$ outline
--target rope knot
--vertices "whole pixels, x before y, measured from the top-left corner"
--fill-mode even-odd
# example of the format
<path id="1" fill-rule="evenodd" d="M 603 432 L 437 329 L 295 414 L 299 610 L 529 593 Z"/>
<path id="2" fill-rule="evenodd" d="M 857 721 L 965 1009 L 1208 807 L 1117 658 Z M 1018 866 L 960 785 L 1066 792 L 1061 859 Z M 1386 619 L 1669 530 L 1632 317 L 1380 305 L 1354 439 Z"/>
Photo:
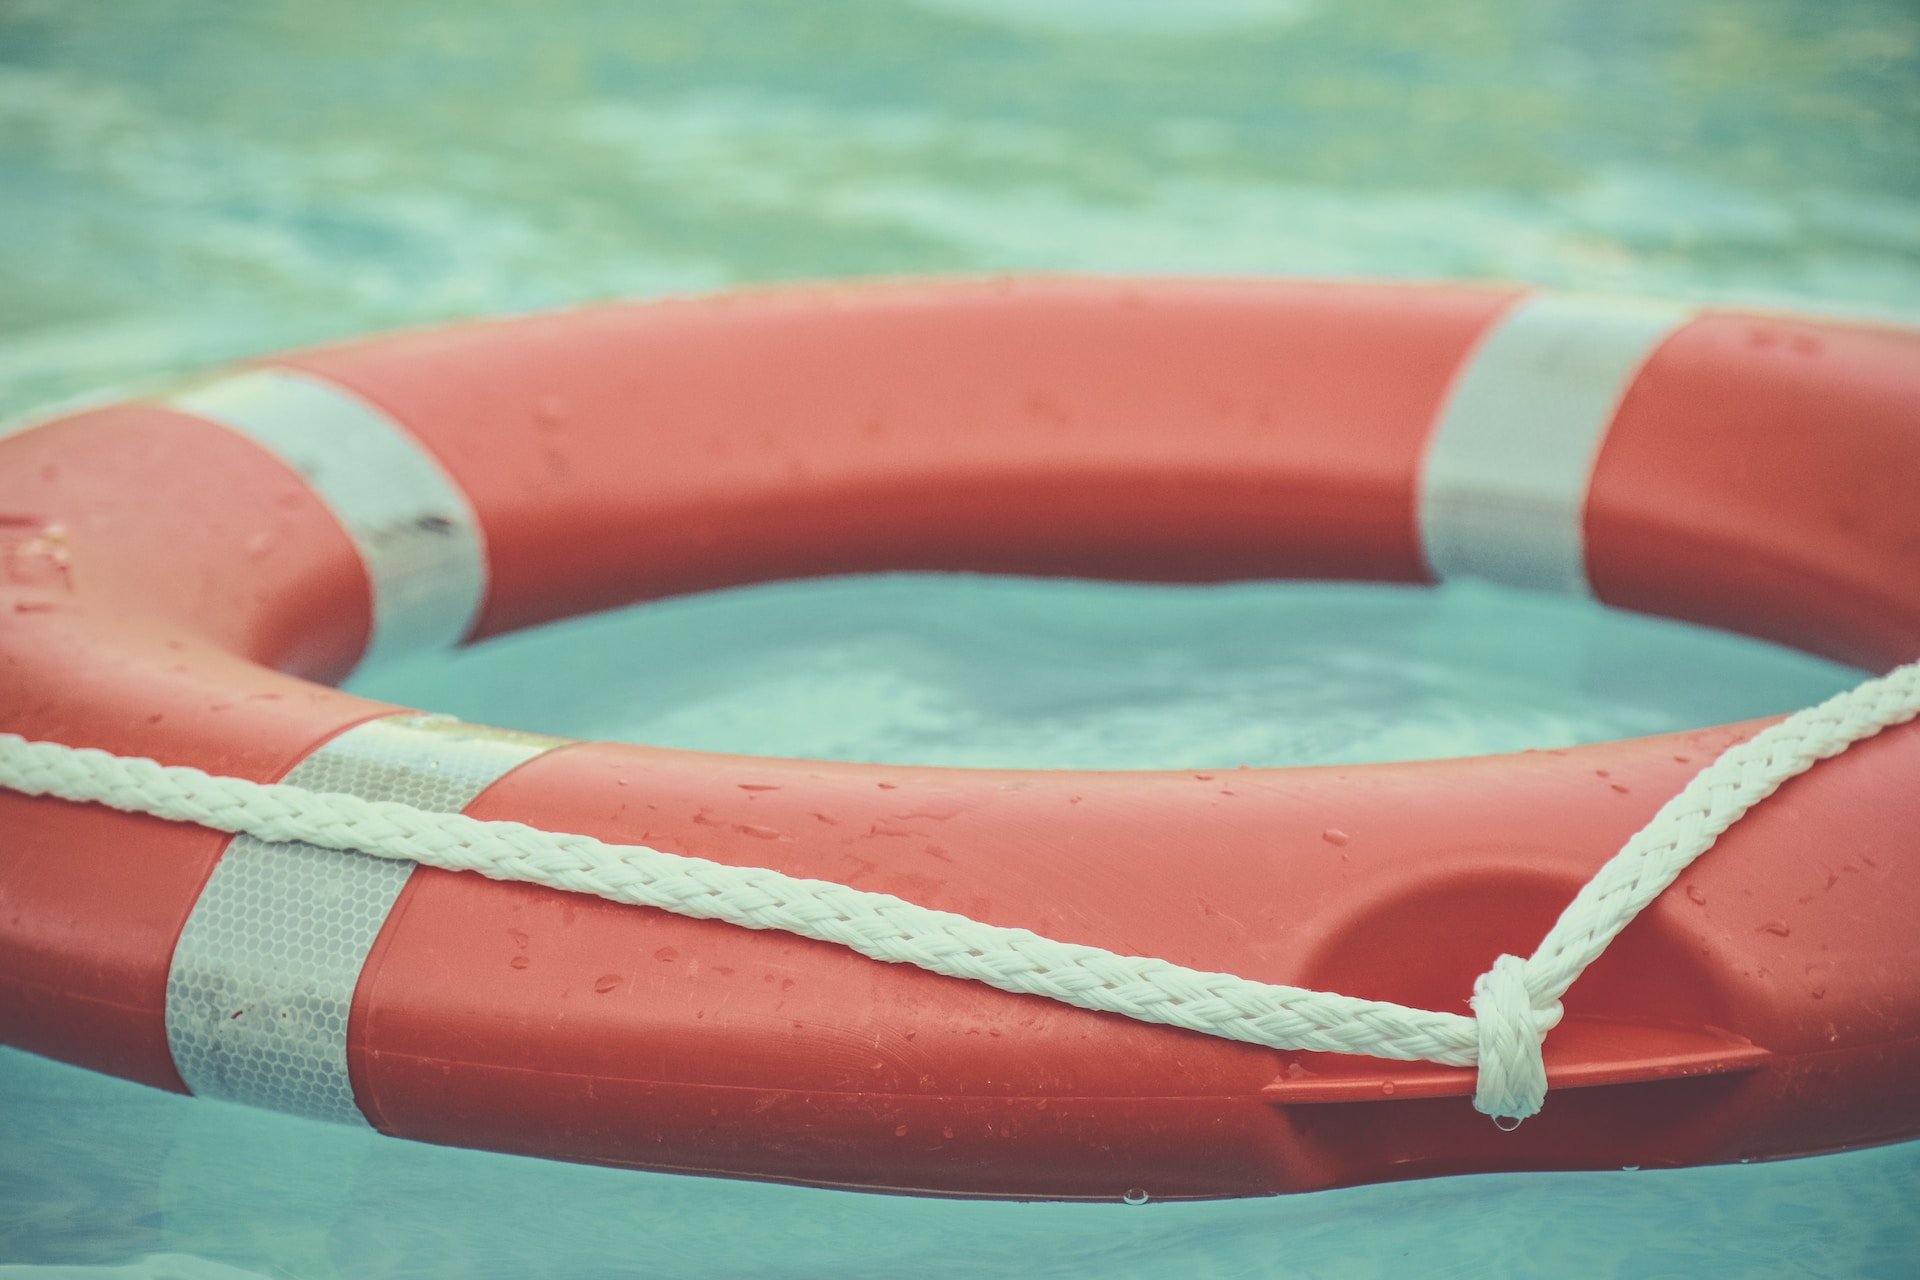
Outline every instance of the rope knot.
<path id="1" fill-rule="evenodd" d="M 1476 1110 L 1492 1117 L 1502 1129 L 1510 1130 L 1540 1110 L 1548 1088 L 1541 1049 L 1546 1035 L 1561 1019 L 1564 1010 L 1557 1000 L 1536 1006 L 1526 984 L 1526 960 L 1504 953 L 1476 980 L 1471 1005 L 1475 1017 L 1478 1042 L 1478 1078 L 1474 1103 Z"/>

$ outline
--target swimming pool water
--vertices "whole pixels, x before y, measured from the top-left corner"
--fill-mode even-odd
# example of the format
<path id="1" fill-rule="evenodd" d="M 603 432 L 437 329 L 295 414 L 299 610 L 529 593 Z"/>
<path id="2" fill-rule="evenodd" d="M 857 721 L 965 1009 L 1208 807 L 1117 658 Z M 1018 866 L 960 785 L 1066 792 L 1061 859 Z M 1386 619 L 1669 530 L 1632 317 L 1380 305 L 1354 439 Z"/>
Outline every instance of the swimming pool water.
<path id="1" fill-rule="evenodd" d="M 1688 626 L 1469 582 L 1438 591 L 1358 583 L 1255 583 L 1178 587 L 961 575 L 903 574 L 774 584 L 674 599 L 500 638 L 454 656 L 404 660 L 360 674 L 348 687 L 371 696 L 507 727 L 703 750 L 946 766 L 1111 769 L 1310 765 L 1486 754 L 1630 737 L 1796 709 L 1857 682 L 1859 673 L 1795 653 Z"/>
<path id="2" fill-rule="evenodd" d="M 939 271 L 1118 271 L 1496 279 L 1910 318 L 1920 316 L 1920 20 L 1909 0 L 1467 0 L 1421 7 L 1385 0 L 719 0 L 693 5 L 644 0 L 331 0 L 177 1 L 156 7 L 6 0 L 0 27 L 0 412 L 238 356 L 453 317 L 767 280 Z"/>
<path id="3" fill-rule="evenodd" d="M 466 316 L 798 277 L 1049 270 L 1505 279 L 1912 320 L 1920 317 L 1920 15 L 1909 0 L 1468 0 L 1424 7 L 1391 0 L 714 0 L 696 5 L 617 0 L 266 0 L 134 6 L 0 0 L 0 414 L 293 345 Z M 0 1276 L 151 1262 L 138 1275 L 397 1276 L 1070 1276 L 1911 1275 L 1920 1245 L 1920 1149 L 1912 1145 L 1767 1166 L 1678 1172 L 1450 1180 L 1244 1204 L 1065 1206 L 933 1203 L 603 1171 L 425 1147 L 141 1089 L 0 1050 Z M 1305 762 L 1494 750 L 1652 731 L 1799 706 L 1848 679 L 1839 669 L 1716 637 L 1493 592 L 1246 586 L 1194 591 L 973 580 L 878 579 L 771 588 L 672 603 L 362 677 L 365 690 L 483 720 L 692 746 L 899 760 L 1123 767 Z"/>

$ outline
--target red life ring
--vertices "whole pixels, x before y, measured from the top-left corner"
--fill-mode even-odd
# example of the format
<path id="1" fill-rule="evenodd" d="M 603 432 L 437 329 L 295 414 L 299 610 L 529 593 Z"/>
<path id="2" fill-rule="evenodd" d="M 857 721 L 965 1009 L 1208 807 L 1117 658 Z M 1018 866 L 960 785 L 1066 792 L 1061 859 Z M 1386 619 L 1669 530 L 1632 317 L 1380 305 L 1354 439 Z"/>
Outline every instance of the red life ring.
<path id="1" fill-rule="evenodd" d="M 1494 955 L 1527 951 L 1593 870 L 1746 725 L 1524 756 L 1348 768 L 1099 774 L 938 770 L 731 757 L 494 733 L 403 713 L 327 688 L 369 653 L 473 638 L 646 597 L 787 576 L 916 567 L 1147 579 L 1500 577 L 1764 637 L 1878 669 L 1920 655 L 1920 336 L 1891 329 L 1446 286 L 1034 281 L 843 286 L 604 308 L 378 339 L 280 357 L 162 397 L 79 411 L 0 438 L 0 730 L 262 781 L 286 778 L 821 878 L 1129 954 L 1435 1009 L 1457 1008 Z M 876 963 L 829 945 L 436 870 L 328 880 L 212 830 L 0 791 L 0 1033 L 8 1044 L 159 1087 L 247 1098 L 423 1140 L 603 1163 L 862 1187 L 1021 1197 L 1237 1196 L 1469 1170 L 1651 1166 L 1794 1155 L 1920 1135 L 1920 973 L 1909 948 L 1920 902 L 1920 728 L 1907 725 L 1795 780 L 1739 824 L 1576 985 L 1547 1051 L 1551 1105 L 1518 1133 L 1500 1133 L 1469 1109 L 1470 1071 L 1239 1045 Z"/>

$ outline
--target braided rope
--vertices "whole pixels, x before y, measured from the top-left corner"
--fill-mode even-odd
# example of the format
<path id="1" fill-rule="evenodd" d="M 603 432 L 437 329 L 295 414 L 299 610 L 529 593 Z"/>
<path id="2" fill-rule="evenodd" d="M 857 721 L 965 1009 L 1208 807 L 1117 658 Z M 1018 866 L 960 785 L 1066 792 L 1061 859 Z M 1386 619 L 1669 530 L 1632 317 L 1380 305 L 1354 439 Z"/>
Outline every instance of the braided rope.
<path id="1" fill-rule="evenodd" d="M 1920 664 L 1911 664 L 1789 717 L 1730 749 L 1701 771 L 1576 895 L 1530 959 L 1502 955 L 1475 985 L 1471 1017 L 1250 980 L 1054 940 L 842 885 L 500 821 L 424 811 L 405 804 L 210 775 L 199 770 L 0 734 L 0 786 L 286 842 L 292 841 L 552 887 L 754 929 L 781 931 L 845 946 L 869 957 L 1091 1009 L 1280 1049 L 1339 1052 L 1480 1068 L 1475 1107 L 1510 1127 L 1539 1110 L 1547 1090 L 1541 1044 L 1560 1019 L 1563 994 L 1629 922 L 1740 817 L 1784 782 L 1861 740 L 1920 715 Z"/>

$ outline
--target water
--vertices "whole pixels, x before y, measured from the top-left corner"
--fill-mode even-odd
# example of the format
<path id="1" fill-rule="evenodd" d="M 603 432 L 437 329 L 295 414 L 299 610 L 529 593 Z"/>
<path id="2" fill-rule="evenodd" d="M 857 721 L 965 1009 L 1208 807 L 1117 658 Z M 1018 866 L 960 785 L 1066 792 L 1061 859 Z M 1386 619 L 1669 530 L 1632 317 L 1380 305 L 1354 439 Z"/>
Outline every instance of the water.
<path id="1" fill-rule="evenodd" d="M 0 1 L 0 411 L 279 347 L 457 316 L 781 278 L 1017 269 L 1499 278 L 1900 317 L 1920 314 L 1920 21 L 1910 0 L 1618 0 L 1474 0 L 1420 7 L 1383 0 L 837 0 L 811 3 L 383 0 L 134 6 Z"/>
<path id="2" fill-rule="evenodd" d="M 1683 625 L 1470 583 L 1438 592 L 1370 584 L 1249 584 L 1185 587 L 906 574 L 760 586 L 671 600 L 502 638 L 456 656 L 406 660 L 363 674 L 349 686 L 365 695 L 509 727 L 702 750 L 952 766 L 1106 769 L 1308 765 L 1483 754 L 1637 736 L 1799 708 L 1857 682 L 1861 674 L 1802 655 Z"/>
<path id="3" fill-rule="evenodd" d="M 1502 278 L 1912 320 L 1920 317 L 1920 19 L 1909 0 L 1473 1 L 1421 8 L 1382 0 L 838 0 L 830 4 L 436 3 L 418 0 L 88 6 L 0 0 L 0 414 L 277 348 L 468 315 L 794 277 L 1015 269 Z M 0 1276 L 122 1265 L 126 1276 L 711 1276 L 1909 1275 L 1920 1250 L 1920 1147 L 1712 1170 L 1443 1180 L 1253 1204 L 1042 1206 L 921 1202 L 586 1169 L 411 1144 L 149 1091 L 0 1051 Z M 678 603 L 501 643 L 452 664 L 368 673 L 364 688 L 476 718 L 593 735 L 848 758 L 1075 766 L 1216 765 L 1450 754 L 1647 732 L 1797 706 L 1845 682 L 1848 672 L 1720 637 L 1495 593 L 1420 594 L 1362 587 L 1170 589 L 907 578 L 776 587 Z"/>

